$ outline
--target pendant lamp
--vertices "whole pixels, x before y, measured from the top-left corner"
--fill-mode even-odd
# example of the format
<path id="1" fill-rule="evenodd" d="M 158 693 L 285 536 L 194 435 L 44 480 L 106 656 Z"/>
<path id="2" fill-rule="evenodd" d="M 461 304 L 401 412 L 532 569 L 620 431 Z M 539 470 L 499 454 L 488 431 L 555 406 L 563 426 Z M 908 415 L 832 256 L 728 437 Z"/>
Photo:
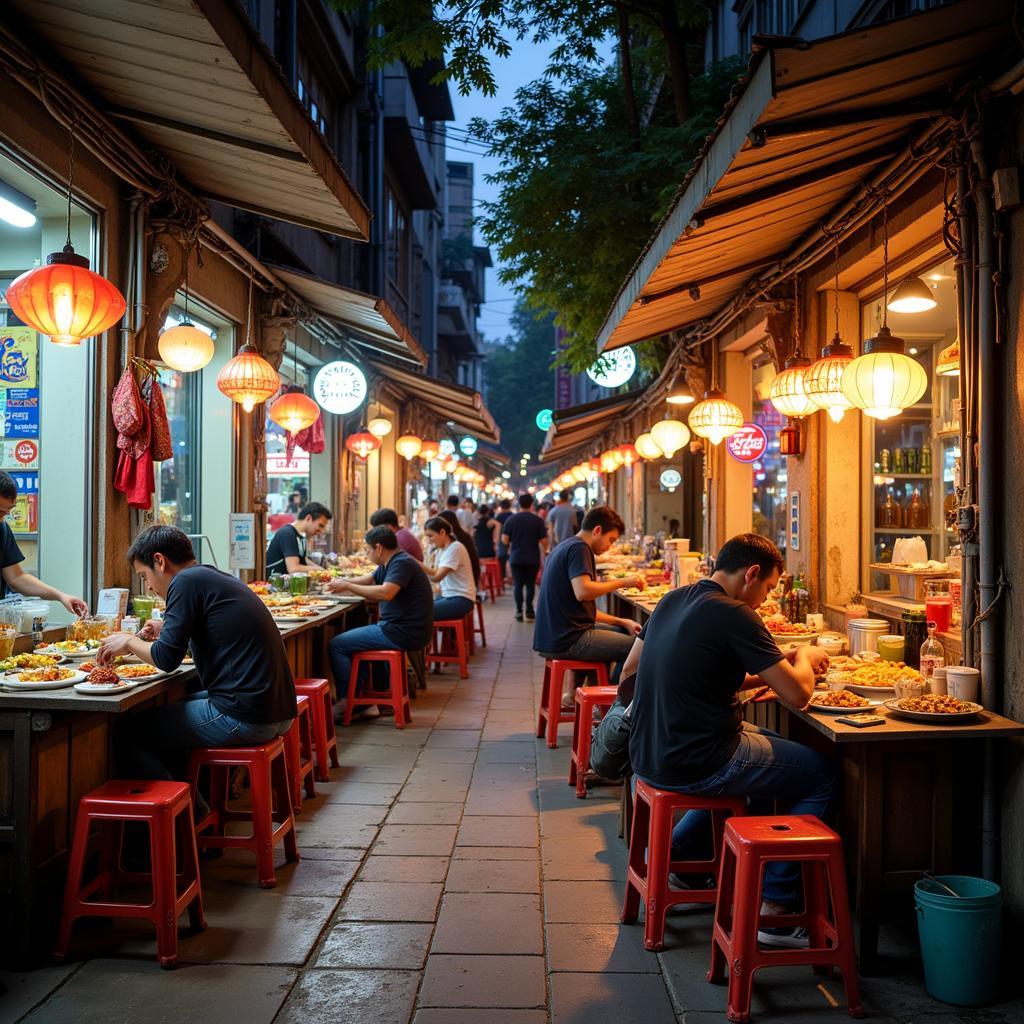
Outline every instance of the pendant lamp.
<path id="1" fill-rule="evenodd" d="M 921 399 L 927 388 L 927 376 L 921 364 L 905 354 L 904 340 L 893 335 L 887 325 L 887 309 L 883 303 L 883 322 L 877 336 L 865 342 L 863 354 L 850 363 L 843 375 L 843 391 L 852 404 L 873 418 L 886 419 L 898 414 Z M 883 192 L 883 295 L 888 293 L 888 254 L 887 197 Z"/>
<path id="2" fill-rule="evenodd" d="M 666 399 L 669 404 L 676 405 L 687 405 L 695 403 L 696 399 L 687 382 L 686 370 L 684 368 L 677 373 Z"/>
<path id="3" fill-rule="evenodd" d="M 440 447 L 438 441 L 423 440 L 418 454 L 421 460 L 428 463 L 436 459 L 439 455 Z"/>
<path id="4" fill-rule="evenodd" d="M 32 269 L 16 278 L 6 290 L 6 301 L 17 317 L 34 330 L 50 337 L 52 342 L 65 346 L 78 346 L 81 341 L 106 331 L 120 320 L 126 309 L 125 298 L 113 283 L 90 270 L 88 259 L 75 253 L 71 240 L 71 225 L 75 138 L 73 126 L 70 133 L 67 202 L 67 238 L 63 251 L 48 254 L 45 266 Z"/>
<path id="5" fill-rule="evenodd" d="M 664 453 L 650 432 L 645 432 L 637 437 L 634 443 L 636 449 L 640 456 L 647 460 L 653 460 L 663 457 Z"/>
<path id="6" fill-rule="evenodd" d="M 671 458 L 675 453 L 689 442 L 691 434 L 686 425 L 679 420 L 666 418 L 655 423 L 652 427 L 650 433 L 654 442 L 667 458 Z"/>
<path id="7" fill-rule="evenodd" d="M 381 446 L 380 439 L 368 431 L 367 427 L 362 427 L 355 433 L 346 438 L 345 445 L 347 449 L 361 459 L 366 459 L 370 454 Z"/>
<path id="8" fill-rule="evenodd" d="M 807 372 L 804 383 L 805 391 L 812 402 L 820 409 L 826 410 L 833 421 L 837 423 L 843 419 L 846 410 L 853 406 L 843 391 L 842 382 L 846 368 L 853 359 L 853 349 L 842 341 L 839 332 L 839 284 L 838 235 L 835 241 L 835 277 L 834 300 L 835 334 L 831 342 L 822 349 L 821 356 Z"/>
<path id="9" fill-rule="evenodd" d="M 169 367 L 180 372 L 194 372 L 202 369 L 212 360 L 215 350 L 214 342 L 209 335 L 195 327 L 189 318 L 188 311 L 189 288 L 188 283 L 189 266 L 191 255 L 191 246 L 186 246 L 184 253 L 184 314 L 179 324 L 161 333 L 158 340 L 158 351 L 161 359 Z"/>
<path id="10" fill-rule="evenodd" d="M 628 467 L 636 463 L 640 457 L 634 445 L 627 443 L 619 446 L 618 451 L 622 459 L 622 463 Z"/>
<path id="11" fill-rule="evenodd" d="M 240 404 L 246 413 L 252 412 L 255 405 L 264 403 L 280 389 L 280 379 L 275 369 L 251 344 L 253 278 L 250 272 L 247 318 L 246 341 L 235 356 L 222 368 L 217 377 L 217 388 L 234 402 Z"/>
<path id="12" fill-rule="evenodd" d="M 606 451 L 600 456 L 601 464 L 601 469 L 603 473 L 610 474 L 615 472 L 618 467 L 614 455 L 611 451 Z"/>
<path id="13" fill-rule="evenodd" d="M 928 285 L 920 277 L 908 276 L 900 284 L 887 304 L 888 310 L 895 312 L 912 314 L 927 311 L 937 306 L 937 301 Z"/>
<path id="14" fill-rule="evenodd" d="M 320 415 L 319 407 L 315 401 L 308 397 L 299 385 L 292 385 L 284 387 L 284 393 L 271 404 L 268 411 L 269 418 L 292 434 L 312 426 Z M 297 347 L 293 344 L 293 377 L 297 379 Z"/>
<path id="15" fill-rule="evenodd" d="M 582 483 L 586 481 L 588 476 L 588 468 L 581 464 L 574 467 L 570 472 L 574 483 Z"/>
<path id="16" fill-rule="evenodd" d="M 734 434 L 743 426 L 744 416 L 739 407 L 727 399 L 725 395 L 717 386 L 717 356 L 715 343 L 712 342 L 711 356 L 712 370 L 711 386 L 704 394 L 703 400 L 695 405 L 689 414 L 689 426 L 694 433 L 716 445 Z"/>
<path id="17" fill-rule="evenodd" d="M 779 413 L 792 419 L 799 419 L 807 416 L 816 411 L 816 407 L 806 392 L 805 377 L 811 365 L 810 360 L 801 354 L 799 274 L 794 276 L 794 351 L 785 361 L 782 371 L 777 374 L 771 383 L 769 391 L 769 398 L 775 408 Z"/>
<path id="18" fill-rule="evenodd" d="M 390 434 L 393 428 L 391 421 L 383 417 L 377 417 L 370 420 L 367 425 L 369 431 L 378 437 L 382 438 Z"/>
<path id="19" fill-rule="evenodd" d="M 395 442 L 396 451 L 406 459 L 406 461 L 410 461 L 422 452 L 424 442 L 416 435 L 401 435 Z M 380 436 L 373 430 L 372 423 L 369 426 L 370 431 L 376 436 Z"/>

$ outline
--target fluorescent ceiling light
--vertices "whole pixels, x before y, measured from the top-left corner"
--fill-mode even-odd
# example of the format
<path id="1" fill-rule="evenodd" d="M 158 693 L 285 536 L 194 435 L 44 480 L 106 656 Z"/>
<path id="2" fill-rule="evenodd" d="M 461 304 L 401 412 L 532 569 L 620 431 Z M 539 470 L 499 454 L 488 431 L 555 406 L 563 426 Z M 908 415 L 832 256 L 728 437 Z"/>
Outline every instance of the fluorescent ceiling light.
<path id="1" fill-rule="evenodd" d="M 36 204 L 34 200 L 0 180 L 0 219 L 18 228 L 30 228 L 36 224 L 36 218 L 35 214 Z"/>

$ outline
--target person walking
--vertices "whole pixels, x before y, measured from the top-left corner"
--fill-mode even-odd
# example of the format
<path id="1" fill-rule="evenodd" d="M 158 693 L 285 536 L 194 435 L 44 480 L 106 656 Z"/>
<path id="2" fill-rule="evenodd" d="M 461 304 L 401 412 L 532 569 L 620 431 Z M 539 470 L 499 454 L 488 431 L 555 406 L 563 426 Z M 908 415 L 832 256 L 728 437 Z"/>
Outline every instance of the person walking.
<path id="1" fill-rule="evenodd" d="M 548 545 L 547 528 L 544 520 L 533 511 L 534 498 L 530 493 L 523 493 L 518 500 L 520 511 L 512 515 L 505 523 L 502 530 L 502 541 L 509 548 L 509 562 L 514 580 L 515 620 L 521 622 L 525 619 L 531 622 L 535 620 L 534 597 L 536 580 L 540 567 L 543 552 L 547 551 Z"/>

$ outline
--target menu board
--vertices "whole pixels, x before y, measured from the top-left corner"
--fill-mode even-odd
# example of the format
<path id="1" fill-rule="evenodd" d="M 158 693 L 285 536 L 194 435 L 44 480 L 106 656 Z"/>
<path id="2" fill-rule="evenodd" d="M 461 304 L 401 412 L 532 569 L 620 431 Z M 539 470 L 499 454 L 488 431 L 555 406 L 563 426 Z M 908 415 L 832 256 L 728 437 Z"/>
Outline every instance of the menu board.
<path id="1" fill-rule="evenodd" d="M 11 475 L 18 489 L 18 499 L 7 521 L 15 534 L 30 534 L 38 531 L 40 444 L 39 344 L 37 333 L 29 326 L 0 327 L 0 468 Z"/>

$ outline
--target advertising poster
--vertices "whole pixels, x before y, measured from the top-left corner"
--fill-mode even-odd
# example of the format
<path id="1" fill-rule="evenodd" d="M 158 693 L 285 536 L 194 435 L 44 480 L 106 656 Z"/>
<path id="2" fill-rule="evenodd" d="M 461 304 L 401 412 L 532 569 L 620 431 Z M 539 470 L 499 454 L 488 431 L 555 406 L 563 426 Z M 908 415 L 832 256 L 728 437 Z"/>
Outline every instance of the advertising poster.
<path id="1" fill-rule="evenodd" d="M 39 390 L 35 388 L 21 388 L 7 387 L 0 390 L 0 436 L 6 439 L 23 438 L 37 438 L 39 434 Z"/>
<path id="2" fill-rule="evenodd" d="M 33 328 L 23 327 L 0 327 L 0 388 L 37 388 L 38 334 Z"/>

